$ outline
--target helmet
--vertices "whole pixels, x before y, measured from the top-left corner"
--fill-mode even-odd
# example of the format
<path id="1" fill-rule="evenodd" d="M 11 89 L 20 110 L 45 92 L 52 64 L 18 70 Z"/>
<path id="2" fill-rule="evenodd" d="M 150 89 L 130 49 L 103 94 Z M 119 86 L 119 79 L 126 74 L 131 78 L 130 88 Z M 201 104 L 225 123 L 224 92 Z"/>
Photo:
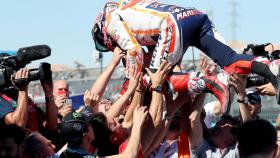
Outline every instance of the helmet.
<path id="1" fill-rule="evenodd" d="M 109 48 L 112 44 L 110 37 L 107 36 L 107 34 L 105 26 L 105 21 L 107 16 L 111 13 L 115 11 L 118 7 L 118 3 L 112 2 L 107 2 L 105 6 L 104 7 L 103 12 L 99 13 L 96 19 L 96 21 L 93 27 L 92 32 L 92 36 L 95 44 L 96 50 L 100 51 L 101 52 L 107 52 L 110 50 Z"/>

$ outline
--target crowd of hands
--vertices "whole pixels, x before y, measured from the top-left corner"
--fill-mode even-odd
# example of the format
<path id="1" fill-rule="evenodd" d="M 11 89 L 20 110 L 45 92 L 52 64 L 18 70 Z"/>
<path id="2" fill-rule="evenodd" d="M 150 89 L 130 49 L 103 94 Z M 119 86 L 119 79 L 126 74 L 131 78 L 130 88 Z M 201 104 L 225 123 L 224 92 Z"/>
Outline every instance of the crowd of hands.
<path id="1" fill-rule="evenodd" d="M 126 54 L 118 47 L 114 49 L 113 58 L 104 72 L 100 75 L 92 86 L 84 92 L 84 105 L 76 111 L 79 112 L 86 106 L 91 107 L 93 113 L 101 112 L 107 117 L 108 126 L 113 132 L 117 131 L 119 126 L 127 130 L 129 141 L 128 145 L 123 153 L 116 156 L 127 157 L 137 157 L 140 143 L 145 158 L 156 150 L 164 139 L 175 113 L 179 110 L 184 114 L 189 116 L 185 116 L 186 121 L 193 115 L 192 108 L 187 108 L 186 104 L 192 104 L 192 102 L 185 103 L 186 94 L 179 95 L 176 100 L 172 100 L 167 94 L 150 91 L 151 99 L 147 102 L 144 97 L 145 92 L 149 91 L 143 84 L 142 80 L 143 76 L 143 72 L 136 73 L 135 67 L 131 64 L 129 72 L 130 80 L 127 89 L 123 95 L 110 106 L 105 105 L 101 106 L 106 88 L 116 67 L 118 66 L 121 60 Z M 40 82 L 45 93 L 46 103 L 46 119 L 44 123 L 45 128 L 52 130 L 58 130 L 58 125 L 61 121 L 58 116 L 62 117 L 73 111 L 72 106 L 65 106 L 65 100 L 70 96 L 63 94 L 55 94 L 56 84 L 52 82 Z M 7 114 L 5 121 L 6 124 L 15 124 L 23 128 L 28 128 L 27 124 L 28 116 L 28 82 L 18 88 L 18 92 L 17 106 L 14 112 Z M 148 68 L 144 68 L 151 79 L 151 87 L 162 86 L 166 80 L 173 66 L 164 60 L 157 71 L 153 73 Z M 231 98 L 236 93 L 238 98 L 242 100 L 246 95 L 246 77 L 238 74 L 230 74 L 229 83 L 232 91 Z M 218 66 L 213 63 L 209 63 L 209 58 L 202 56 L 200 64 L 202 73 L 213 74 L 219 72 Z M 262 86 L 256 87 L 257 91 L 260 95 L 264 95 L 275 96 L 275 88 L 269 83 Z M 24 79 L 28 78 L 28 69 L 24 68 L 16 72 L 15 79 Z M 122 116 L 123 122 L 118 121 Z M 202 101 L 199 106 L 204 106 Z M 187 131 L 187 127 L 181 127 Z M 203 100 L 203 97 L 198 97 Z"/>

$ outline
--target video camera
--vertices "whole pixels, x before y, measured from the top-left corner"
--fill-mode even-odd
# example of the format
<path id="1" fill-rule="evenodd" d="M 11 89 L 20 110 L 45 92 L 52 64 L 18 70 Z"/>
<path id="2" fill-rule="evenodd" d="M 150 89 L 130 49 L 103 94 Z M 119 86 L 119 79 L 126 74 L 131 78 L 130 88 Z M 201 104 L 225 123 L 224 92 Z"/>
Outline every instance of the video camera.
<path id="1" fill-rule="evenodd" d="M 278 59 L 280 59 L 280 50 L 274 50 L 270 55 L 269 52 L 265 50 L 265 46 L 266 47 L 270 45 L 271 45 L 273 49 L 274 49 L 273 45 L 270 43 L 267 43 L 258 45 L 251 44 L 247 45 L 247 47 L 243 50 L 243 54 L 247 54 L 255 56 L 260 56 L 266 58 L 266 60 L 272 61 Z M 252 87 L 259 86 L 269 83 L 269 80 L 259 75 L 255 74 L 249 74 L 247 78 L 247 83 L 246 87 L 248 88 Z"/>
<path id="2" fill-rule="evenodd" d="M 1 92 L 7 95 L 13 91 L 17 88 L 14 87 L 12 83 L 13 83 L 17 86 L 19 86 L 28 82 L 36 80 L 48 81 L 52 81 L 52 73 L 51 68 L 49 63 L 41 63 L 39 67 L 40 68 L 30 69 L 29 72 L 29 76 L 27 80 L 21 79 L 16 79 L 14 78 L 15 72 L 24 67 L 32 61 L 40 59 L 47 57 L 51 55 L 51 50 L 49 46 L 45 45 L 36 45 L 38 46 L 33 46 L 29 47 L 21 48 L 17 51 L 16 55 L 12 55 L 5 53 L 1 53 L 0 56 L 0 92 Z"/>

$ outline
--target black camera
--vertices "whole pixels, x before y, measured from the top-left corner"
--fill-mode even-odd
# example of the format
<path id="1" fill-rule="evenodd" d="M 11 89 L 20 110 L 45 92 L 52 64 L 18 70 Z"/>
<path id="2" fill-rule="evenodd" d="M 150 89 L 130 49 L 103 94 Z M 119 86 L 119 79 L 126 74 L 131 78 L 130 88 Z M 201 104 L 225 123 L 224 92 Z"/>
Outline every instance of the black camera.
<path id="1" fill-rule="evenodd" d="M 52 74 L 51 67 L 49 63 L 41 63 L 39 67 L 40 68 L 30 69 L 29 72 L 29 76 L 27 80 L 23 79 L 14 79 L 14 76 L 15 72 L 24 67 L 32 61 L 44 58 L 50 56 L 51 52 L 51 50 L 49 46 L 45 45 L 36 45 L 38 46 L 33 46 L 29 47 L 21 48 L 17 51 L 16 55 L 10 55 L 6 53 L 4 53 L 0 54 L 0 92 L 4 93 L 5 94 L 10 93 L 14 93 L 12 92 L 15 88 L 12 83 L 13 83 L 17 86 L 21 86 L 21 85 L 31 81 L 37 80 L 46 81 L 52 81 Z"/>
<path id="2" fill-rule="evenodd" d="M 269 45 L 274 46 L 270 43 L 266 43 L 264 44 L 257 45 L 251 44 L 247 45 L 247 47 L 243 50 L 243 54 L 249 54 L 255 56 L 260 56 L 265 58 L 270 61 L 277 60 L 275 59 L 280 59 L 280 50 L 276 50 L 269 54 L 269 52 L 265 50 L 265 46 L 266 47 Z M 255 74 L 249 74 L 247 78 L 247 83 L 246 88 L 254 87 L 255 86 L 260 86 L 269 83 L 269 80 L 259 75 Z"/>

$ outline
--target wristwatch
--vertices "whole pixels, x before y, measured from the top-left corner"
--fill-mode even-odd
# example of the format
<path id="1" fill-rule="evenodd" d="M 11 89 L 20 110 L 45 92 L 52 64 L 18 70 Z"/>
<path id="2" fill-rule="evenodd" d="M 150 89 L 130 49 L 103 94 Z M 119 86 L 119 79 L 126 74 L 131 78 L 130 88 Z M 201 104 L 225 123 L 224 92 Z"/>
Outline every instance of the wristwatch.
<path id="1" fill-rule="evenodd" d="M 243 100 L 237 99 L 237 102 L 240 103 L 245 103 L 245 102 L 244 98 Z"/>
<path id="2" fill-rule="evenodd" d="M 248 102 L 248 100 L 247 95 L 246 98 L 245 96 L 243 100 L 237 99 L 238 104 L 239 103 L 242 103 L 247 104 Z"/>
<path id="3" fill-rule="evenodd" d="M 153 88 L 150 89 L 153 91 L 157 91 L 155 92 L 162 93 L 163 91 L 163 87 L 159 85 Z"/>

